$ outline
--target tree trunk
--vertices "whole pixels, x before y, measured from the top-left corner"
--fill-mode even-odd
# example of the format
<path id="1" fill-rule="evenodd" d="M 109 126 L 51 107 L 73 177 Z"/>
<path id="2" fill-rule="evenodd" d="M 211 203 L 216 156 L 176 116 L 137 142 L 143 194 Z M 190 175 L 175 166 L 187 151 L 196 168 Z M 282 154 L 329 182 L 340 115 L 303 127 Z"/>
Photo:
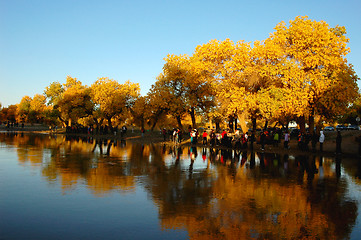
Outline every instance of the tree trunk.
<path id="1" fill-rule="evenodd" d="M 263 129 L 266 130 L 268 127 L 268 119 L 267 121 L 266 119 L 265 124 Z"/>
<path id="2" fill-rule="evenodd" d="M 300 128 L 300 132 L 303 133 L 305 133 L 305 118 L 304 116 L 300 116 L 297 120 L 297 124 L 298 124 Z"/>
<path id="3" fill-rule="evenodd" d="M 176 118 L 178 126 L 179 129 L 183 130 L 183 127 L 181 121 L 181 116 L 177 116 Z"/>
<path id="4" fill-rule="evenodd" d="M 215 122 L 216 126 L 216 131 L 218 132 L 220 129 L 220 122 L 217 121 Z"/>
<path id="5" fill-rule="evenodd" d="M 112 140 L 108 143 L 106 155 L 110 156 L 108 155 L 110 155 L 110 150 L 113 144 L 113 140 Z"/>
<path id="6" fill-rule="evenodd" d="M 257 120 L 254 116 L 252 119 L 252 131 L 255 132 L 256 132 L 257 124 Z"/>
<path id="7" fill-rule="evenodd" d="M 68 122 L 63 119 L 59 116 L 58 117 L 59 119 L 65 128 L 66 127 L 68 126 Z"/>
<path id="8" fill-rule="evenodd" d="M 108 123 L 110 132 L 112 132 L 113 128 L 112 127 L 111 117 L 107 118 Z"/>
<path id="9" fill-rule="evenodd" d="M 314 117 L 314 110 L 313 108 L 309 116 L 309 130 L 310 134 L 313 134 L 314 132 L 314 124 L 315 126 Z"/>
<path id="10" fill-rule="evenodd" d="M 241 127 L 243 133 L 246 133 L 248 131 L 246 123 L 246 113 L 244 112 L 239 114 L 238 115 L 239 123 Z"/>
<path id="11" fill-rule="evenodd" d="M 196 124 L 195 113 L 194 107 L 191 107 L 190 111 L 189 112 L 191 117 L 192 123 L 192 128 L 196 129 L 194 128 L 196 128 Z"/>
<path id="12" fill-rule="evenodd" d="M 151 127 L 151 131 L 153 131 L 157 123 L 159 118 L 158 117 L 156 118 L 155 119 Z M 144 120 L 142 123 L 143 126 L 141 127 L 144 127 Z"/>
<path id="13" fill-rule="evenodd" d="M 151 131 L 153 131 L 159 119 L 159 118 L 163 112 L 163 110 L 159 110 L 161 111 L 157 111 L 157 113 L 151 118 L 155 120 L 154 121 L 151 128 Z M 142 127 L 144 127 L 144 122 L 143 125 Z"/>

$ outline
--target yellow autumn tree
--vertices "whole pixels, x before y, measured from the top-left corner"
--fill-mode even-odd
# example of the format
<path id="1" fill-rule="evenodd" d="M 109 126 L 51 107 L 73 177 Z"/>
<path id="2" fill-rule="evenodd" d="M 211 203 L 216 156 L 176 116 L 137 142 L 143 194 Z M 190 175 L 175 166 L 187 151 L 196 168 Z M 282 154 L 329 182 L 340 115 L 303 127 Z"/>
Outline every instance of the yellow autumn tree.
<path id="1" fill-rule="evenodd" d="M 248 70 L 251 62 L 250 55 L 250 44 L 243 41 L 240 41 L 235 44 L 231 40 L 227 39 L 223 41 L 212 40 L 208 43 L 197 47 L 194 55 L 199 62 L 198 67 L 200 71 L 204 71 L 208 74 L 207 79 L 211 84 L 220 104 L 220 108 L 218 110 L 227 117 L 236 115 L 240 121 L 243 131 L 247 130 L 245 114 L 248 108 L 246 100 L 246 84 L 247 76 L 250 75 Z"/>
<path id="2" fill-rule="evenodd" d="M 48 105 L 52 107 L 49 111 L 48 118 L 58 118 L 62 122 L 64 126 L 70 126 L 74 123 L 76 123 L 82 118 L 89 116 L 93 114 L 94 106 L 90 96 L 90 88 L 77 79 L 67 75 L 64 85 L 58 82 L 54 82 L 45 88 L 44 94 L 48 100 Z"/>
<path id="3" fill-rule="evenodd" d="M 3 107 L 1 110 L 1 116 L 0 116 L 3 121 L 16 122 L 18 119 L 18 105 L 10 105 L 7 107 Z"/>
<path id="4" fill-rule="evenodd" d="M 315 114 L 319 115 L 326 119 L 342 113 L 347 105 L 353 101 L 357 95 L 357 86 L 356 82 L 358 78 L 352 68 L 345 58 L 349 50 L 346 45 L 348 40 L 345 36 L 346 32 L 344 27 L 337 26 L 332 28 L 322 21 L 318 22 L 304 17 L 297 17 L 288 27 L 282 22 L 275 27 L 276 32 L 271 34 L 265 41 L 256 41 L 252 44 L 240 41 L 235 44 L 229 39 L 223 41 L 213 40 L 206 44 L 197 47 L 195 53 L 200 63 L 198 65 L 199 71 L 205 71 L 211 75 L 212 83 L 224 113 L 229 116 L 236 114 L 241 122 L 242 130 L 247 130 L 245 120 L 252 120 L 254 127 L 257 119 L 287 123 L 291 120 L 297 120 L 302 124 L 308 118 L 312 129 Z"/>
<path id="5" fill-rule="evenodd" d="M 62 95 L 62 97 L 58 104 L 59 104 L 59 111 L 68 117 L 70 126 L 72 121 L 73 122 L 77 123 L 79 119 L 92 115 L 94 107 L 94 105 L 91 100 L 90 93 L 91 91 L 89 87 L 82 85 L 82 83 L 75 78 L 68 78 L 66 83 L 64 84 L 65 90 Z"/>
<path id="6" fill-rule="evenodd" d="M 161 116 L 168 114 L 176 119 L 179 128 L 183 130 L 182 120 L 187 111 L 186 107 L 184 103 L 185 101 L 182 89 L 183 89 L 183 79 L 181 70 L 177 74 L 175 71 L 170 73 L 172 74 L 167 76 L 167 72 L 162 73 L 157 77 L 157 81 L 152 86 L 148 95 L 149 99 L 149 103 L 152 110 L 151 117 L 154 126 L 157 123 Z"/>
<path id="7" fill-rule="evenodd" d="M 32 98 L 28 96 L 24 96 L 21 100 L 19 104 L 18 105 L 18 115 L 20 119 L 20 121 L 25 122 L 27 122 L 29 118 L 30 108 L 30 104 L 32 100 Z"/>
<path id="8" fill-rule="evenodd" d="M 39 123 L 43 121 L 45 116 L 45 112 L 47 109 L 46 102 L 46 98 L 45 96 L 40 94 L 36 94 L 31 100 L 30 103 L 30 107 L 29 111 L 28 118 L 30 122 L 35 122 Z"/>
<path id="9" fill-rule="evenodd" d="M 343 115 L 338 117 L 336 120 L 341 123 L 350 123 L 353 125 L 359 125 L 360 121 L 356 121 L 361 117 L 361 94 L 359 93 L 356 99 L 353 103 L 349 105 L 347 109 L 347 113 Z"/>
<path id="10" fill-rule="evenodd" d="M 189 57 L 188 55 L 176 55 L 170 54 L 164 59 L 166 62 L 163 68 L 163 72 L 159 76 L 156 83 L 151 91 L 154 101 L 160 103 L 159 99 L 167 99 L 166 101 L 162 101 L 162 109 L 165 110 L 177 119 L 178 125 L 182 129 L 181 119 L 186 112 L 190 115 L 192 122 L 192 126 L 196 129 L 196 116 L 199 114 L 206 114 L 213 105 L 214 98 L 213 89 L 207 79 L 208 74 L 199 67 L 199 62 L 196 56 Z M 153 97 L 158 96 L 158 100 Z"/>
<path id="11" fill-rule="evenodd" d="M 133 118 L 133 122 L 138 126 L 139 126 L 142 128 L 144 128 L 145 122 L 146 122 L 149 115 L 149 111 L 150 109 L 148 99 L 146 96 L 140 96 L 135 100 L 134 104 L 130 109 L 131 114 Z"/>
<path id="12" fill-rule="evenodd" d="M 282 76 L 287 74 L 290 75 L 290 72 L 285 72 L 288 68 L 283 60 L 284 52 L 282 48 L 273 41 L 269 39 L 262 41 L 255 41 L 251 50 L 250 51 L 250 61 L 243 73 L 244 83 L 244 102 L 246 111 L 245 112 L 252 121 L 253 128 L 256 128 L 256 120 L 263 120 L 265 123 L 264 127 L 266 128 L 269 122 L 281 123 L 285 125 L 296 116 L 302 115 L 304 111 L 305 107 L 301 107 L 307 105 L 307 98 L 299 91 L 293 93 L 283 87 Z M 295 79 L 294 83 L 295 87 L 300 82 Z M 238 69 L 234 63 L 233 68 Z M 292 77 L 297 77 L 293 73 Z"/>
<path id="13" fill-rule="evenodd" d="M 356 82 L 358 78 L 352 70 L 352 66 L 347 63 L 346 55 L 350 51 L 347 47 L 348 39 L 345 35 L 346 31 L 344 27 L 337 26 L 333 28 L 323 21 L 314 21 L 305 16 L 303 17 L 297 17 L 289 23 L 288 28 L 283 21 L 275 27 L 275 32 L 270 35 L 270 41 L 282 49 L 283 53 L 279 59 L 282 64 L 275 67 L 268 64 L 273 70 L 277 69 L 274 73 L 278 72 L 284 88 L 289 88 L 291 94 L 303 95 L 307 102 L 306 106 L 302 104 L 302 108 L 303 114 L 298 117 L 301 128 L 304 128 L 305 119 L 309 119 L 310 129 L 313 129 L 315 115 L 319 114 L 326 118 L 342 113 L 344 106 L 353 101 L 357 95 L 358 88 Z M 292 95 L 288 97 L 291 102 Z M 339 92 L 344 90 L 346 94 Z M 338 86 L 342 88 L 337 90 Z M 301 99 L 294 99 L 297 101 Z"/>
<path id="14" fill-rule="evenodd" d="M 56 106 L 58 102 L 61 98 L 62 94 L 64 91 L 65 90 L 62 84 L 58 82 L 54 82 L 45 88 L 44 93 L 48 100 L 48 105 Z M 70 76 L 67 77 L 67 78 L 68 79 Z"/>
<path id="15" fill-rule="evenodd" d="M 114 119 L 126 111 L 130 107 L 134 104 L 135 100 L 140 94 L 140 89 L 138 83 L 132 83 L 129 81 L 127 81 L 123 84 L 118 83 L 116 80 L 110 79 L 107 77 L 98 78 L 96 82 L 91 85 L 91 94 L 93 102 L 96 104 L 96 108 L 100 111 L 102 117 L 106 119 L 108 123 L 108 126 L 112 129 L 113 125 L 111 120 Z"/>

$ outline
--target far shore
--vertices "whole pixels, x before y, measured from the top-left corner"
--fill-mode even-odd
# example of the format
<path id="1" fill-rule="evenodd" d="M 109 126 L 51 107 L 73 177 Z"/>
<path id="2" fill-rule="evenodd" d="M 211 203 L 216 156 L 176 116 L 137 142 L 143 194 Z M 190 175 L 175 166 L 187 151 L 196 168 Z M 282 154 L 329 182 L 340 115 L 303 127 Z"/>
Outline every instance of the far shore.
<path id="1" fill-rule="evenodd" d="M 72 136 L 89 137 L 113 140 L 124 140 L 137 143 L 146 144 L 154 144 L 156 143 L 160 144 L 186 146 L 191 144 L 188 134 L 183 134 L 183 140 L 180 144 L 176 144 L 168 140 L 164 141 L 163 136 L 159 130 L 150 131 L 146 131 L 143 138 L 139 129 L 136 130 L 128 129 L 127 133 L 123 136 L 113 134 L 101 135 L 66 133 L 64 128 L 60 128 L 55 131 L 54 130 L 50 130 L 48 126 L 36 124 L 32 125 L 26 125 L 22 128 L 21 126 L 17 127 L 9 128 L 2 124 L 0 127 L 0 132 L 17 132 L 32 133 L 55 134 L 64 134 Z M 283 149 L 283 140 L 278 146 L 266 145 L 264 152 L 270 152 L 286 154 L 286 153 L 301 154 L 315 154 L 335 156 L 336 142 L 336 131 L 325 131 L 325 140 L 322 154 L 319 150 L 319 142 L 317 145 L 315 153 L 310 150 L 306 152 L 298 149 L 296 139 L 291 139 L 290 144 L 290 149 Z M 342 152 L 341 156 L 355 158 L 359 158 L 359 142 L 355 139 L 361 135 L 361 130 L 351 130 L 349 131 L 341 131 L 342 139 Z M 260 145 L 255 143 L 254 146 L 254 151 L 261 151 Z M 209 147 L 209 145 L 203 146 L 200 139 L 195 146 L 200 147 Z M 223 148 L 220 145 L 216 147 Z"/>

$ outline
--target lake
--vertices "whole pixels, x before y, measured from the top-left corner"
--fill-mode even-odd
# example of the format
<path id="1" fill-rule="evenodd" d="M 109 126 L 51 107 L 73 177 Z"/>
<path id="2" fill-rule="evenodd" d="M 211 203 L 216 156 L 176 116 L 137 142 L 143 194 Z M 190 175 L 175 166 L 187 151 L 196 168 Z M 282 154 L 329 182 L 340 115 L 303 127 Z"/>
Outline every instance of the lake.
<path id="1" fill-rule="evenodd" d="M 155 144 L 145 145 L 122 141 L 113 141 L 102 139 L 71 137 L 41 134 L 0 133 L 0 239 L 301 239 L 359 239 L 361 235 L 360 211 L 361 207 L 361 165 L 359 159 L 344 159 L 340 156 L 330 157 L 315 155 L 302 155 L 266 153 Z"/>

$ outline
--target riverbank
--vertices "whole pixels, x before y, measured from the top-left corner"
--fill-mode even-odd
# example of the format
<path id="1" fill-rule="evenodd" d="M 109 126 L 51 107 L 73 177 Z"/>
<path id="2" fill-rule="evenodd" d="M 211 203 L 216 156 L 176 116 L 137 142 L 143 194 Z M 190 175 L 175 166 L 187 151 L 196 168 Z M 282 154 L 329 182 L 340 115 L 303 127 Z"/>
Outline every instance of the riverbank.
<path id="1" fill-rule="evenodd" d="M 72 134 L 66 133 L 64 128 L 57 129 L 56 131 L 50 129 L 46 126 L 33 124 L 35 125 L 26 125 L 23 127 L 18 127 L 8 128 L 4 125 L 0 125 L 0 131 L 5 132 L 21 132 L 32 133 L 55 134 L 64 134 L 85 137 L 92 137 L 96 139 L 107 139 L 118 140 L 122 139 L 133 142 L 144 144 L 152 144 L 157 143 L 171 145 L 176 145 L 171 141 L 164 141 L 163 136 L 159 131 L 146 131 L 143 137 L 139 130 L 128 130 L 124 136 L 120 136 L 120 134 L 94 135 L 82 134 Z M 265 152 L 284 153 L 292 153 L 303 154 L 307 153 L 312 154 L 335 155 L 336 145 L 336 131 L 329 132 L 325 131 L 325 141 L 323 145 L 323 152 L 319 152 L 319 142 L 317 145 L 316 152 L 299 150 L 297 144 L 297 140 L 293 139 L 289 142 L 290 149 L 284 149 L 282 141 L 278 146 L 268 145 L 265 146 Z M 342 156 L 351 157 L 359 157 L 359 144 L 356 140 L 357 137 L 361 136 L 361 131 L 357 130 L 352 130 L 348 131 L 341 131 L 342 139 L 341 150 L 342 148 Z M 183 142 L 177 145 L 191 145 L 189 136 L 184 136 Z M 261 148 L 259 144 L 254 144 L 254 151 L 261 151 Z M 200 142 L 196 146 L 203 147 L 210 147 L 208 146 L 203 146 Z"/>
<path id="2" fill-rule="evenodd" d="M 319 147 L 319 143 L 317 143 L 316 150 L 314 153 L 311 149 L 311 142 L 309 145 L 309 151 L 300 150 L 298 147 L 298 143 L 297 139 L 292 139 L 289 143 L 289 149 L 285 149 L 283 146 L 283 141 L 276 146 L 272 145 L 265 145 L 265 149 L 264 152 L 268 152 L 286 154 L 286 153 L 303 154 L 314 154 L 328 156 L 335 156 L 336 152 L 336 141 L 337 131 L 331 132 L 325 132 L 325 141 L 323 145 L 323 150 L 324 151 L 320 152 Z M 359 144 L 356 140 L 356 138 L 361 136 L 361 131 L 357 130 L 350 130 L 348 131 L 341 131 L 342 140 L 341 147 L 342 151 L 341 156 L 345 157 L 354 158 L 359 158 Z M 140 135 L 126 138 L 129 140 L 147 144 L 152 143 L 161 143 L 169 145 L 177 145 L 170 141 L 164 141 L 162 135 L 158 132 L 147 132 L 143 138 Z M 191 145 L 189 136 L 188 136 L 182 141 L 181 145 Z M 254 143 L 253 150 L 261 152 L 261 145 Z M 209 147 L 209 145 L 203 146 L 201 138 L 198 142 L 199 142 L 196 146 L 200 147 Z M 220 146 L 216 146 L 219 148 L 225 148 Z M 250 148 L 250 144 L 248 144 L 248 148 Z"/>

